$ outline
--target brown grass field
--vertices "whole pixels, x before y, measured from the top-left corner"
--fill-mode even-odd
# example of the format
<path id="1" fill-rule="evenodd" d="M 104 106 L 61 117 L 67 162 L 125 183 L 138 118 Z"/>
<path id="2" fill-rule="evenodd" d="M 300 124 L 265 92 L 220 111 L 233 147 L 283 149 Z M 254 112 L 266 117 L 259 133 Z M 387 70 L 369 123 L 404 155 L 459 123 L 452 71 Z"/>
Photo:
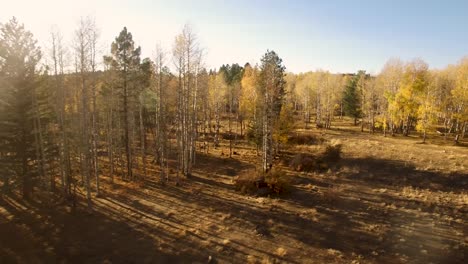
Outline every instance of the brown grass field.
<path id="1" fill-rule="evenodd" d="M 295 132 L 323 138 L 325 142 L 312 145 L 291 145 L 284 148 L 284 153 L 318 153 L 328 142 L 339 141 L 343 147 L 342 159 L 322 172 L 297 172 L 290 169 L 280 156 L 277 166 L 283 169 L 291 181 L 290 192 L 281 196 L 261 197 L 243 194 L 236 190 L 234 183 L 236 176 L 254 171 L 258 159 L 254 147 L 241 140 L 235 147 L 236 155 L 229 159 L 226 140 L 219 149 L 210 148 L 209 154 L 199 153 L 193 176 L 175 185 L 173 174 L 169 183 L 162 185 L 158 180 L 158 167 L 149 167 L 149 178 L 136 182 L 125 182 L 118 179 L 111 186 L 107 168 L 102 168 L 103 196 L 93 198 L 93 213 L 87 212 L 84 199 L 80 195 L 78 207 L 74 210 L 67 204 L 48 200 L 50 195 L 37 192 L 34 200 L 25 201 L 14 195 L 0 197 L 0 263 L 466 263 L 468 248 L 468 151 L 466 138 L 459 147 L 433 134 L 426 144 L 420 144 L 421 140 L 416 133 L 409 137 L 384 137 L 380 134 L 362 133 L 348 121 L 336 123 L 331 130 L 299 130 Z"/>

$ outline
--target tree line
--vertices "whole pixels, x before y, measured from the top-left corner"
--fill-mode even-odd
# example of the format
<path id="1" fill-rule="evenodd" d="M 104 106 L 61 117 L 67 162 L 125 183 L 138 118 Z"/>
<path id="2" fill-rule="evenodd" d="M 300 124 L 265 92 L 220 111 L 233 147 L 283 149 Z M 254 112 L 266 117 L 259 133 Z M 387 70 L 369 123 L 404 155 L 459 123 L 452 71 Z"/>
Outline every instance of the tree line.
<path id="1" fill-rule="evenodd" d="M 180 174 L 190 178 L 198 154 L 227 142 L 229 157 L 233 155 L 238 140 L 246 138 L 256 146 L 263 174 L 273 167 L 273 158 L 287 141 L 295 119 L 300 118 L 307 129 L 313 121 L 318 128 L 331 129 L 333 121 L 346 115 L 352 117 L 356 125 L 360 122 L 362 131 L 409 135 L 410 131 L 419 130 L 425 138 L 428 132 L 441 126 L 444 136 L 464 137 L 468 119 L 468 58 L 443 70 L 430 70 L 425 62 L 418 60 L 405 63 L 395 59 L 388 62 L 376 77 L 361 71 L 355 74 L 336 74 L 320 71 L 299 74 L 287 73 L 281 58 L 273 51 L 267 51 L 256 65 L 225 64 L 218 69 L 207 69 L 204 63 L 204 51 L 191 27 L 187 24 L 175 38 L 170 52 L 157 47 L 154 58 L 141 58 L 141 48 L 136 45 L 129 30 L 124 27 L 104 53 L 99 51 L 100 37 L 99 30 L 93 18 L 82 18 L 77 25 L 70 44 L 66 43 L 62 34 L 56 28 L 50 32 L 50 45 L 46 48 L 40 48 L 32 33 L 14 18 L 0 26 L 0 158 L 3 170 L 1 177 L 3 194 L 19 189 L 25 198 L 29 198 L 36 188 L 61 192 L 64 198 L 75 197 L 77 188 L 84 189 L 89 208 L 93 191 L 99 197 L 102 176 L 113 183 L 115 177 L 128 181 L 143 180 L 155 172 L 148 170 L 149 165 L 157 165 L 160 182 L 178 181 Z"/>
<path id="2" fill-rule="evenodd" d="M 438 132 L 446 138 L 453 137 L 455 141 L 465 137 L 468 120 L 468 56 L 455 64 L 439 70 L 430 70 L 428 64 L 419 58 L 405 63 L 398 59 L 390 59 L 378 75 L 372 76 L 364 71 L 360 71 L 354 74 L 335 74 L 325 71 L 319 71 L 300 74 L 288 74 L 287 78 L 291 91 L 295 95 L 294 104 L 296 110 L 301 112 L 306 128 L 309 123 L 315 122 L 316 127 L 330 128 L 334 118 L 339 118 L 345 115 L 352 117 L 356 126 L 360 122 L 361 131 L 368 130 L 371 134 L 379 131 L 385 135 L 401 134 L 407 136 L 413 131 L 420 132 L 424 142 L 429 132 Z"/>

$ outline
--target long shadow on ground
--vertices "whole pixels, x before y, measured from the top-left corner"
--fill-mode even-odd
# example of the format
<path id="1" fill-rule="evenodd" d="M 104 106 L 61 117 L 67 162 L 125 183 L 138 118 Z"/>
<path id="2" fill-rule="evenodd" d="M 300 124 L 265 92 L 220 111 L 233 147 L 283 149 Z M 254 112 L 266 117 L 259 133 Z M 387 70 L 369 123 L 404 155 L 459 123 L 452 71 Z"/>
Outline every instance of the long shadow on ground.
<path id="1" fill-rule="evenodd" d="M 4 208 L 9 216 L 8 220 L 0 215 L 0 263 L 139 263 L 143 262 L 152 263 L 172 263 L 176 261 L 192 261 L 201 257 L 186 254 L 172 255 L 160 251 L 156 240 L 144 233 L 133 228 L 130 221 L 126 221 L 117 213 L 95 206 L 94 212 L 90 214 L 83 210 L 81 205 L 74 211 L 69 211 L 66 207 L 54 208 L 30 201 L 25 201 L 12 195 L 0 197 L 0 207 Z M 164 230 L 159 230 L 160 235 L 164 234 Z"/>

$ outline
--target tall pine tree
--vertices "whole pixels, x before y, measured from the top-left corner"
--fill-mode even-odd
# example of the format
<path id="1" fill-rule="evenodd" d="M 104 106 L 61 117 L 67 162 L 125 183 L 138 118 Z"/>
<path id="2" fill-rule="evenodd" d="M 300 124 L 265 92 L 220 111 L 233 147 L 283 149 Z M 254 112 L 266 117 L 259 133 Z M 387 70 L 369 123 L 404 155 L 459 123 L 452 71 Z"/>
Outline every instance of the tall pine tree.
<path id="1" fill-rule="evenodd" d="M 131 132 L 131 123 L 132 107 L 134 106 L 136 98 L 135 99 L 136 93 L 131 89 L 134 87 L 136 74 L 138 72 L 140 64 L 140 57 L 141 51 L 140 46 L 136 48 L 131 34 L 125 26 L 118 36 L 112 44 L 111 49 L 111 68 L 117 72 L 118 78 L 116 85 L 121 98 L 122 109 L 121 107 L 124 134 L 123 137 L 123 143 L 125 148 L 126 164 L 127 169 L 126 178 L 130 180 L 133 179 L 132 159 L 132 151 L 131 147 L 132 143 Z"/>
<path id="2" fill-rule="evenodd" d="M 36 149 L 37 143 L 34 133 L 37 129 L 34 98 L 37 84 L 36 75 L 38 63 L 41 57 L 41 50 L 36 46 L 37 42 L 33 37 L 32 33 L 27 30 L 14 18 L 5 24 L 0 26 L 0 80 L 1 84 L 0 117 L 0 152 L 1 166 L 6 170 L 2 173 L 5 191 L 10 188 L 10 183 L 21 184 L 23 197 L 28 198 L 32 190 L 32 179 L 39 174 L 40 162 Z"/>
<path id="3" fill-rule="evenodd" d="M 260 107 L 262 111 L 262 143 L 263 149 L 262 161 L 263 173 L 267 172 L 272 167 L 273 157 L 273 150 L 274 146 L 273 137 L 275 126 L 279 119 L 285 93 L 285 85 L 286 83 L 284 79 L 285 73 L 285 67 L 282 62 L 282 59 L 273 51 L 267 51 L 262 58 L 261 62 L 258 88 L 260 89 L 259 94 L 263 97 L 259 101 Z"/>

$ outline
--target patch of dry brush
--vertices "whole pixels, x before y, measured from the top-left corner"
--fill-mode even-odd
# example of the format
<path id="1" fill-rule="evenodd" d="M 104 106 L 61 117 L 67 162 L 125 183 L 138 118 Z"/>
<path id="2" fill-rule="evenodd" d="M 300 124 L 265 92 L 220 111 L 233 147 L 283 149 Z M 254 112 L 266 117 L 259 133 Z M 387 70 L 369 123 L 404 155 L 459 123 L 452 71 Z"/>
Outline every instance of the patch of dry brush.
<path id="1" fill-rule="evenodd" d="M 324 151 L 318 155 L 303 153 L 296 154 L 289 162 L 289 166 L 296 171 L 302 171 L 306 172 L 317 171 L 325 171 L 335 166 L 341 158 L 342 150 L 342 145 L 338 142 L 334 142 L 331 144 L 326 146 Z"/>
<path id="2" fill-rule="evenodd" d="M 277 169 L 273 169 L 266 173 L 261 172 L 253 170 L 248 171 L 238 176 L 235 180 L 235 185 L 237 190 L 243 193 L 247 194 L 251 194 L 261 196 L 265 196 L 273 194 L 278 195 L 283 194 L 289 192 L 291 185 L 291 178 L 284 171 Z"/>

